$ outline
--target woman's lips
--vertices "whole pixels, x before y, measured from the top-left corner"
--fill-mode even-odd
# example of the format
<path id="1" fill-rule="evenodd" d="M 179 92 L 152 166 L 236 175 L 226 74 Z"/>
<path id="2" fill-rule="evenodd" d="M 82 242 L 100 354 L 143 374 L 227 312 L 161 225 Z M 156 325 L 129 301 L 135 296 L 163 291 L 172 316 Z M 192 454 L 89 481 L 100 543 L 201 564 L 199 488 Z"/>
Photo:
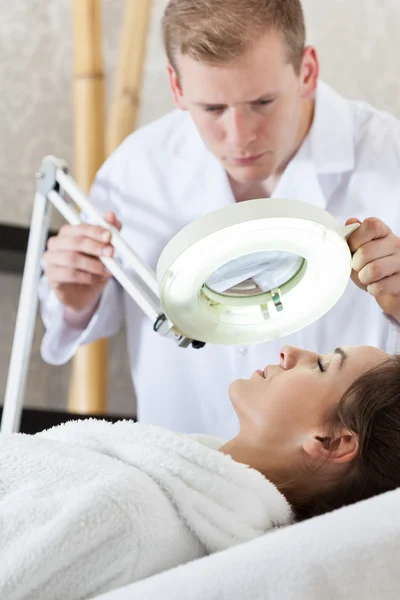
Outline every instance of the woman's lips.
<path id="1" fill-rule="evenodd" d="M 268 373 L 267 367 L 263 370 L 265 371 L 259 370 L 255 371 L 261 376 L 264 378 L 268 377 L 267 376 L 267 371 Z"/>

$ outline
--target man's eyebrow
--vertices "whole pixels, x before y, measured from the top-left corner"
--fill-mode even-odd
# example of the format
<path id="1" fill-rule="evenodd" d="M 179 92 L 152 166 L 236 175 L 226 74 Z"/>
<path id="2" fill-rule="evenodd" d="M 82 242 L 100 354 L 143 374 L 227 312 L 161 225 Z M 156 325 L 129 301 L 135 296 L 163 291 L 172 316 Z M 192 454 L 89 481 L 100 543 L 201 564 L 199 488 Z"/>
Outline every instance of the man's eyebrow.
<path id="1" fill-rule="evenodd" d="M 339 354 L 341 358 L 339 369 L 343 364 L 343 362 L 347 359 L 347 355 L 345 351 L 340 347 L 338 347 L 334 350 L 334 354 Z"/>
<path id="2" fill-rule="evenodd" d="M 276 96 L 278 94 L 274 93 L 265 93 L 258 98 L 254 100 L 249 102 L 250 103 L 256 103 L 262 101 L 264 101 L 273 100 Z"/>
<path id="3" fill-rule="evenodd" d="M 267 93 L 254 100 L 245 101 L 240 103 L 241 104 L 255 104 L 261 101 L 267 101 L 271 100 L 271 101 L 278 95 L 275 93 Z M 213 103 L 212 102 L 196 101 L 192 102 L 196 105 L 205 107 L 210 106 L 226 106 L 226 104 L 217 102 Z"/>

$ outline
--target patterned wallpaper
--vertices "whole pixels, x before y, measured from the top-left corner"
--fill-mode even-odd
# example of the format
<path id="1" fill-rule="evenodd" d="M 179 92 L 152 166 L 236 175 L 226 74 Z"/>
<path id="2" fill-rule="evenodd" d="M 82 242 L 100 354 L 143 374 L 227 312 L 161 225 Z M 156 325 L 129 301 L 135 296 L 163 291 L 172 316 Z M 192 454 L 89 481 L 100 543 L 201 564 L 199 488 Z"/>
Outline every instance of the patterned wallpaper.
<path id="1" fill-rule="evenodd" d="M 0 222 L 25 225 L 29 224 L 34 190 L 34 174 L 43 156 L 50 153 L 63 157 L 72 165 L 72 55 L 71 0 L 0 0 L 0 139 Z M 316 44 L 320 55 L 323 78 L 347 96 L 368 101 L 379 107 L 393 112 L 400 117 L 400 54 L 398 50 L 398 31 L 400 27 L 400 0 L 304 0 L 310 42 Z M 167 0 L 154 0 L 139 123 L 143 124 L 161 115 L 172 106 L 165 71 L 165 62 L 159 32 L 161 14 Z M 117 50 L 124 0 L 103 0 L 104 22 L 104 59 L 108 88 L 110 92 Z"/>

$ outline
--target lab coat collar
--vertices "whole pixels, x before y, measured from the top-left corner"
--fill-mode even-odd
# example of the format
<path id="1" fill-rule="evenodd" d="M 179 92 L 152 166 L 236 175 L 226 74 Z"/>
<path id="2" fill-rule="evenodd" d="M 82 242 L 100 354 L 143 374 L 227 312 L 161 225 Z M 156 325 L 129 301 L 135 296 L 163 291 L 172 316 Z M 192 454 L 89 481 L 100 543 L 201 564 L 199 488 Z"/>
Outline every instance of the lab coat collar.
<path id="1" fill-rule="evenodd" d="M 315 99 L 315 109 L 313 122 L 309 132 L 298 151 L 285 170 L 273 194 L 274 198 L 287 198 L 305 201 L 326 210 L 327 201 L 320 184 L 319 176 L 325 174 L 341 173 L 352 170 L 355 164 L 354 153 L 352 116 L 350 106 L 348 102 L 323 82 L 319 82 Z"/>
<path id="2" fill-rule="evenodd" d="M 316 94 L 316 101 L 314 119 L 311 129 L 305 141 L 309 148 L 309 155 L 315 167 L 316 173 L 321 174 L 347 172 L 352 170 L 355 164 L 354 147 L 354 129 L 350 103 L 322 81 L 319 81 Z"/>

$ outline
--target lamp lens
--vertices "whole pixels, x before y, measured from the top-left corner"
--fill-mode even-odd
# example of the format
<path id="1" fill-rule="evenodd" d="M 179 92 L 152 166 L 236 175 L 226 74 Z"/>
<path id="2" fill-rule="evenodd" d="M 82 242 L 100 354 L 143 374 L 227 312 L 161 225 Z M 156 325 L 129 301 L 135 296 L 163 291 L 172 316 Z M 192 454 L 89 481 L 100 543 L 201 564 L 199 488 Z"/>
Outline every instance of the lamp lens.
<path id="1" fill-rule="evenodd" d="M 254 296 L 277 289 L 289 281 L 301 270 L 305 258 L 292 253 L 280 251 L 264 251 L 249 254 L 233 260 L 220 267 L 210 276 L 204 285 L 210 290 L 219 294 L 233 297 Z"/>

